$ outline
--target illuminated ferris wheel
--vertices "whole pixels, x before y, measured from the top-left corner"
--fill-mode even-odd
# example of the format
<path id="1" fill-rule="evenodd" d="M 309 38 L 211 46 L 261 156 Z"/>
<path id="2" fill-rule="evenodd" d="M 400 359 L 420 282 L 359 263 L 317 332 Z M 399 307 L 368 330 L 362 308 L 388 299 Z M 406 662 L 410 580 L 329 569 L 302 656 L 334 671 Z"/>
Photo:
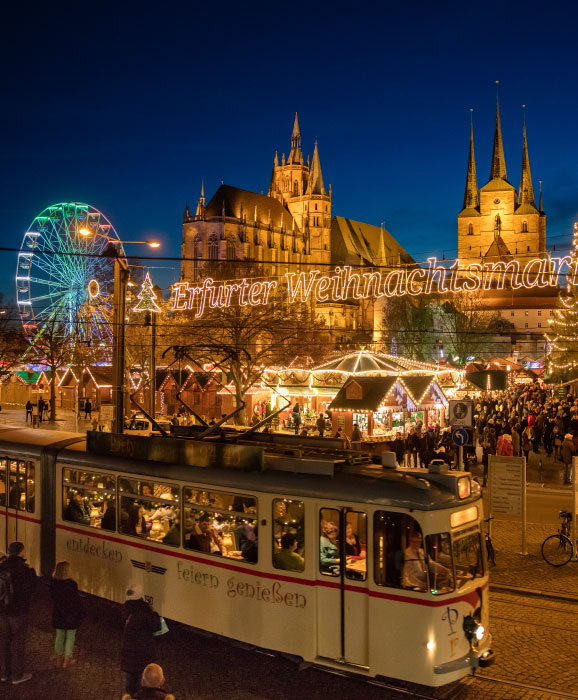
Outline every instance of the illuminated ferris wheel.
<path id="1" fill-rule="evenodd" d="M 122 245 L 113 226 L 103 214 L 87 204 L 75 203 L 60 203 L 49 207 L 36 217 L 24 235 L 18 258 L 16 276 L 17 301 L 24 330 L 29 341 L 33 346 L 40 340 L 48 325 L 57 324 L 60 332 L 70 338 L 71 346 L 81 342 L 94 347 L 101 346 L 105 356 L 112 344 L 112 308 L 114 259 L 102 255 L 110 240 L 115 243 L 123 256 Z"/>

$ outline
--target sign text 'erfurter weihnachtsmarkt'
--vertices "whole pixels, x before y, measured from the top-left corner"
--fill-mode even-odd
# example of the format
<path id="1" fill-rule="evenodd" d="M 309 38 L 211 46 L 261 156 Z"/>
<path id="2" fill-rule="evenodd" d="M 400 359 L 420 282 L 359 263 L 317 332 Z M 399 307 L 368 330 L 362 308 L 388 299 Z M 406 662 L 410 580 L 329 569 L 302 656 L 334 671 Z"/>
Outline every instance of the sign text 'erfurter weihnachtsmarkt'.
<path id="1" fill-rule="evenodd" d="M 559 275 L 568 275 L 571 261 L 570 256 L 534 258 L 522 263 L 518 260 L 464 264 L 457 259 L 448 267 L 439 264 L 435 257 L 427 258 L 428 267 L 387 268 L 387 271 L 356 272 L 351 266 L 335 267 L 333 275 L 326 275 L 317 270 L 306 272 L 287 272 L 280 278 L 258 279 L 245 279 L 219 282 L 207 277 L 199 285 L 183 281 L 173 285 L 173 310 L 192 310 L 196 318 L 202 317 L 206 310 L 236 306 L 253 306 L 266 305 L 274 300 L 279 290 L 283 289 L 284 300 L 291 304 L 311 301 L 324 302 L 375 298 L 412 296 L 449 293 L 472 292 L 494 289 L 504 290 L 506 283 L 511 289 L 557 287 Z"/>

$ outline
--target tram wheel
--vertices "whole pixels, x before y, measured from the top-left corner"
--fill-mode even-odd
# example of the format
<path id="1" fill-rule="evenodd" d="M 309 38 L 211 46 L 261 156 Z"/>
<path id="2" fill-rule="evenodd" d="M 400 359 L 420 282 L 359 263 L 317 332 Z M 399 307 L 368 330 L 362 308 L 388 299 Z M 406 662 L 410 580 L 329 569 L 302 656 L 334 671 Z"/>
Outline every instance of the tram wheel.
<path id="1" fill-rule="evenodd" d="M 564 535 L 558 534 L 547 537 L 544 541 L 541 549 L 544 560 L 549 564 L 557 567 L 562 566 L 568 563 L 572 557 L 573 553 L 573 546 L 570 540 Z"/>

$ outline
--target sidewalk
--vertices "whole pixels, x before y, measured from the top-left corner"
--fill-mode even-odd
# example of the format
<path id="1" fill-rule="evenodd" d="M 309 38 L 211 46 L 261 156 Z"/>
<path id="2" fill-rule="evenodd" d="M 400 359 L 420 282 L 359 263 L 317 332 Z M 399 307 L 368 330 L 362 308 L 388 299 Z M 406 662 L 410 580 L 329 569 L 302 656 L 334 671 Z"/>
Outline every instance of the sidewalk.
<path id="1" fill-rule="evenodd" d="M 41 422 L 40 427 L 44 429 L 74 432 L 76 428 L 74 412 L 72 409 L 67 409 L 57 408 L 56 413 L 56 421 L 52 422 L 47 420 Z M 30 421 L 26 425 L 26 412 L 24 406 L 20 407 L 11 405 L 2 405 L 2 409 L 0 413 L 0 428 L 5 424 L 20 427 L 32 427 Z M 78 423 L 78 431 L 83 432 L 92 427 L 92 421 L 79 418 Z M 98 417 L 98 412 L 94 412 L 92 417 Z"/>

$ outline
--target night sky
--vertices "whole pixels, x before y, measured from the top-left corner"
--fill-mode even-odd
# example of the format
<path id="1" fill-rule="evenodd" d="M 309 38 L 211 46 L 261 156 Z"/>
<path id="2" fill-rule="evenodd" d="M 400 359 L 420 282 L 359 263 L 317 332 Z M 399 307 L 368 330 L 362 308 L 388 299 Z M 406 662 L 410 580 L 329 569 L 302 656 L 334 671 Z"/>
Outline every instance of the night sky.
<path id="1" fill-rule="evenodd" d="M 0 205 L 4 246 L 18 247 L 33 217 L 50 204 L 67 200 L 86 202 L 105 212 L 124 240 L 160 237 L 164 256 L 179 256 L 184 202 L 195 206 L 203 177 L 208 200 L 221 182 L 266 194 L 275 151 L 288 153 L 295 110 L 299 113 L 304 154 L 311 153 L 317 138 L 325 185 L 333 185 L 333 214 L 385 226 L 418 261 L 430 254 L 456 256 L 457 214 L 462 205 L 467 159 L 470 110 L 473 107 L 478 185 L 487 183 L 494 124 L 496 80 L 500 81 L 501 116 L 509 181 L 519 187 L 522 139 L 522 104 L 526 104 L 529 150 L 535 193 L 542 179 L 549 245 L 567 246 L 578 209 L 578 90 L 575 30 L 578 11 L 572 3 L 503 2 L 463 3 L 364 3 L 139 3 L 106 10 L 106 4 L 28 5 L 3 16 Z M 0 257 L 0 291 L 14 297 L 15 253 Z M 177 261 L 162 263 L 174 270 L 153 270 L 153 279 L 166 287 L 179 274 Z"/>

